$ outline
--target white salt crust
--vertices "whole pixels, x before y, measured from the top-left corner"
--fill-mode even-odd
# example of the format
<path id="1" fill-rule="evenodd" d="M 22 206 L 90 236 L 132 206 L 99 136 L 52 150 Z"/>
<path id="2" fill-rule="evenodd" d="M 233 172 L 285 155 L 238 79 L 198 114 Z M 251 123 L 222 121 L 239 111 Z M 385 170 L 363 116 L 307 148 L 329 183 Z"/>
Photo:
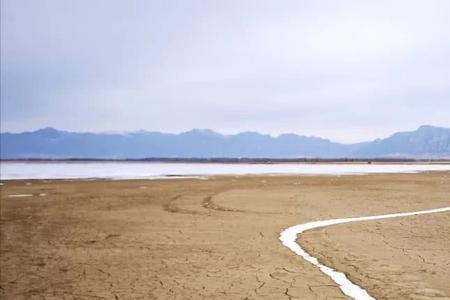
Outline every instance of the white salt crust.
<path id="1" fill-rule="evenodd" d="M 327 226 L 346 223 L 364 221 L 376 220 L 427 214 L 450 211 L 450 207 L 445 207 L 443 208 L 433 209 L 420 211 L 369 216 L 336 219 L 316 221 L 297 225 L 288 228 L 281 232 L 280 237 L 282 244 L 301 257 L 310 263 L 319 268 L 319 270 L 328 276 L 339 285 L 339 287 L 344 294 L 356 300 L 375 300 L 374 296 L 369 296 L 368 292 L 361 287 L 353 283 L 342 273 L 327 266 L 322 264 L 314 257 L 305 251 L 297 242 L 300 234 L 306 231 Z"/>

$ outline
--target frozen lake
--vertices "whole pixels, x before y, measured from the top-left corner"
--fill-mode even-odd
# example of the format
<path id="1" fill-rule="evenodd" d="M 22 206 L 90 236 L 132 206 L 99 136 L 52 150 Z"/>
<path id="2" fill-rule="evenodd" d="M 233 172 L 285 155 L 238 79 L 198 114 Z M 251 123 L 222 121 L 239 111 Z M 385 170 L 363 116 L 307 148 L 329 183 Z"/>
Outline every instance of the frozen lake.
<path id="1" fill-rule="evenodd" d="M 282 175 L 287 174 L 320 175 L 345 175 L 379 173 L 409 173 L 425 171 L 450 171 L 450 164 L 334 164 L 322 163 L 318 164 L 296 163 L 255 164 L 233 163 L 168 163 L 146 162 L 1 162 L 1 179 L 5 180 L 16 179 L 85 179 L 94 178 L 117 179 L 162 178 L 176 178 L 176 176 L 229 175 L 264 174 Z"/>

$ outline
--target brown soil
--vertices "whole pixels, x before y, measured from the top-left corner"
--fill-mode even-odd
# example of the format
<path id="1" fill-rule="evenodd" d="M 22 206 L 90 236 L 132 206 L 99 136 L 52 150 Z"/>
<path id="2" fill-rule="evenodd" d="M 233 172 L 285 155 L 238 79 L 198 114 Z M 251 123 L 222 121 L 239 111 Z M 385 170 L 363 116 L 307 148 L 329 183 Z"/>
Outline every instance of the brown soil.
<path id="1" fill-rule="evenodd" d="M 351 176 L 311 176 L 219 177 L 206 180 L 183 179 L 179 180 L 79 181 L 6 181 L 1 188 L 1 254 L 0 299 L 347 299 L 328 277 L 281 245 L 277 237 L 282 229 L 297 224 L 319 219 L 380 214 L 450 206 L 450 173 L 425 173 L 420 174 Z M 450 294 L 450 232 L 450 213 L 338 225 L 305 233 L 300 242 L 324 263 L 344 272 L 378 299 L 446 299 Z M 33 197 L 11 198 L 11 194 L 33 194 Z"/>

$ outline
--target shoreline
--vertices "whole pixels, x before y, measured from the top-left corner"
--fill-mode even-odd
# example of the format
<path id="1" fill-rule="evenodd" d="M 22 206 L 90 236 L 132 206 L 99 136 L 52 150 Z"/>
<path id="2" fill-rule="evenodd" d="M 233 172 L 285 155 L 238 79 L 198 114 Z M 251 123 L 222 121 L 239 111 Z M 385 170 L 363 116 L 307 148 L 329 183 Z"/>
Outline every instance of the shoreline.
<path id="1" fill-rule="evenodd" d="M 35 179 L 69 179 L 100 180 L 145 179 L 151 180 L 162 179 L 183 179 L 190 178 L 205 179 L 216 176 L 294 176 L 327 175 L 345 176 L 350 175 L 384 174 L 405 173 L 432 172 L 450 172 L 450 164 L 438 163 L 431 164 L 427 163 L 375 163 L 371 164 L 355 163 L 274 163 L 270 164 L 218 163 L 187 163 L 129 162 L 76 162 L 72 161 L 68 162 L 5 162 L 1 163 L 2 171 L 0 176 L 3 181 L 18 179 L 28 180 Z"/>
<path id="2" fill-rule="evenodd" d="M 293 158 L 209 158 L 153 158 L 131 159 L 111 159 L 89 158 L 64 158 L 60 159 L 46 158 L 23 158 L 17 159 L 13 158 L 9 159 L 0 159 L 0 163 L 5 162 L 12 162 L 23 163 L 30 162 L 53 163 L 68 163 L 72 162 L 77 163 L 115 162 L 144 163 L 203 163 L 230 164 L 282 164 L 287 163 L 310 164 L 412 164 L 450 164 L 450 158 L 378 158 L 373 158 Z"/>

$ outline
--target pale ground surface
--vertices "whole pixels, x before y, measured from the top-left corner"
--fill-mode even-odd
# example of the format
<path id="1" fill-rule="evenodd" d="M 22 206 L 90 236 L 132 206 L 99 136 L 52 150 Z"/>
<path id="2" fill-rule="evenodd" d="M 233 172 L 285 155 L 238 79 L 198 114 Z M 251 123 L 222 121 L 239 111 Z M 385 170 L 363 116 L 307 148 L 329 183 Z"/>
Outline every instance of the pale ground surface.
<path id="1" fill-rule="evenodd" d="M 1 188 L 1 258 L 0 299 L 301 299 L 347 299 L 330 279 L 281 245 L 277 235 L 286 227 L 315 220 L 419 210 L 450 206 L 450 173 L 445 173 L 355 176 L 223 177 L 207 180 L 59 181 L 7 181 Z M 344 272 L 378 299 L 443 299 L 450 297 L 450 285 L 446 279 L 450 277 L 450 213 L 339 225 L 305 233 L 300 243 L 325 263 Z M 10 194 L 33 194 L 33 197 L 9 198 Z"/>

